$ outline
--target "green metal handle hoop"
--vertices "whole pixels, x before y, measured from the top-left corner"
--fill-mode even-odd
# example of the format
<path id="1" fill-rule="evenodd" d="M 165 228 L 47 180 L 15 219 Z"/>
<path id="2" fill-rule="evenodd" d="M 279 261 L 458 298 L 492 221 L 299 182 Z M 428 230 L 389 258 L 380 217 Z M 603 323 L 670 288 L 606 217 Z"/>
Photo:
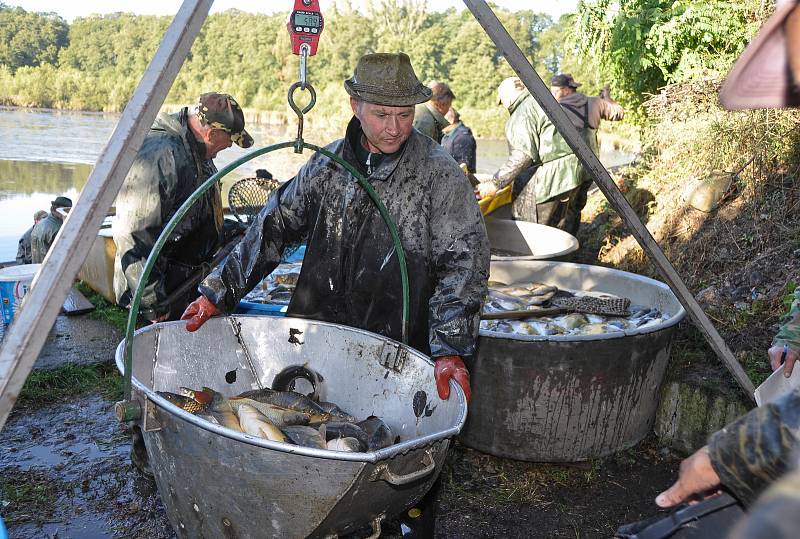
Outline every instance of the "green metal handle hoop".
<path id="1" fill-rule="evenodd" d="M 403 294 L 402 321 L 402 342 L 408 345 L 409 303 L 410 297 L 406 259 L 396 226 L 384 204 L 367 180 L 350 164 L 334 153 L 315 145 L 306 143 L 300 140 L 278 143 L 256 150 L 232 162 L 206 180 L 180 207 L 167 224 L 156 242 L 145 264 L 137 287 L 131 302 L 125 337 L 124 376 L 124 401 L 131 401 L 132 358 L 133 336 L 142 295 L 152 269 L 169 236 L 180 221 L 196 201 L 214 184 L 239 166 L 261 155 L 292 146 L 296 149 L 307 148 L 321 153 L 344 167 L 365 190 L 377 208 L 391 235 L 398 258 L 400 269 Z M 312 102 L 305 108 L 309 110 L 313 105 L 315 95 L 312 88 Z M 302 136 L 302 122 L 299 135 Z"/>

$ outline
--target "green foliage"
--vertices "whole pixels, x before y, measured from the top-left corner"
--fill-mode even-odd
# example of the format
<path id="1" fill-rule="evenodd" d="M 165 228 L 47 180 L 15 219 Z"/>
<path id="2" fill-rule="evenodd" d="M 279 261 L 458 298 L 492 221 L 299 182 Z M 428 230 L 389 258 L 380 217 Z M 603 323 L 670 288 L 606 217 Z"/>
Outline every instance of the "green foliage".
<path id="1" fill-rule="evenodd" d="M 625 103 L 636 106 L 663 85 L 709 76 L 717 76 L 727 71 L 761 22 L 761 2 L 757 0 L 584 0 L 578 6 L 578 29 L 584 53 L 597 59 L 601 75 L 612 83 Z"/>
<path id="2" fill-rule="evenodd" d="M 351 116 L 341 81 L 350 76 L 359 57 L 370 52 L 403 51 L 410 55 L 419 78 L 425 83 L 435 79 L 448 81 L 457 96 L 456 107 L 478 111 L 477 116 L 491 118 L 491 128 L 478 130 L 501 134 L 505 114 L 495 106 L 495 90 L 503 78 L 514 74 L 490 39 L 467 10 L 427 13 L 424 0 L 370 0 L 363 13 L 353 9 L 349 2 L 338 2 L 328 11 L 318 54 L 309 60 L 309 78 L 318 92 L 318 106 L 315 113 L 337 127 Z M 171 18 L 119 13 L 78 18 L 68 28 L 68 39 L 50 41 L 56 52 L 46 64 L 19 66 L 0 56 L 0 93 L 2 104 L 91 110 L 118 111 L 125 106 L 159 44 Z M 214 90 L 232 93 L 245 108 L 288 112 L 285 89 L 298 78 L 299 59 L 289 53 L 289 36 L 285 29 L 286 14 L 262 15 L 230 10 L 208 17 L 166 100 L 170 103 L 191 103 L 202 92 Z M 497 10 L 498 16 L 526 54 L 536 59 L 545 45 L 540 36 L 554 25 L 550 17 L 530 11 L 512 12 Z M 559 51 L 560 36 L 570 33 L 566 22 L 558 32 L 548 34 L 549 68 L 557 71 L 561 60 L 574 57 Z M 49 20 L 47 15 L 27 13 L 17 7 L 14 15 Z M 26 43 L 16 52 L 32 50 Z"/>
<path id="3" fill-rule="evenodd" d="M 790 309 L 795 298 L 795 292 L 797 288 L 797 283 L 794 281 L 789 281 L 786 285 L 784 291 L 785 292 L 782 298 L 782 304 L 787 312 Z"/>
<path id="4" fill-rule="evenodd" d="M 21 67 L 33 67 L 45 64 L 56 64 L 59 50 L 67 45 L 68 26 L 64 20 L 55 14 L 42 14 L 30 13 L 19 7 L 11 8 L 0 3 L 0 64 L 8 67 L 12 72 Z"/>

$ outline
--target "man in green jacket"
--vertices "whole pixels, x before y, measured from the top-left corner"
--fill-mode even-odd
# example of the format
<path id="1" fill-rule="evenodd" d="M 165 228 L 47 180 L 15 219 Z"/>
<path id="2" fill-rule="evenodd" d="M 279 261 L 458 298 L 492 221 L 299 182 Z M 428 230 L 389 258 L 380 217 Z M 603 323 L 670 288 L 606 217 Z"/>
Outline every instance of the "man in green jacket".
<path id="1" fill-rule="evenodd" d="M 192 109 L 186 107 L 173 114 L 159 114 L 144 141 L 117 197 L 113 235 L 117 250 L 115 262 L 115 293 L 120 306 L 128 306 L 137 287 L 147 259 L 163 228 L 177 210 L 202 183 L 217 171 L 212 159 L 222 150 L 229 148 L 234 143 L 246 149 L 254 142 L 245 129 L 243 112 L 233 97 L 219 93 L 207 93 L 200 96 L 198 104 Z M 170 236 L 150 274 L 140 305 L 141 315 L 152 322 L 178 318 L 195 296 L 194 286 L 180 286 L 199 271 L 206 268 L 223 242 L 223 218 L 220 188 L 218 183 L 203 195 L 187 213 Z M 175 292 L 185 287 L 185 293 Z"/>
<path id="2" fill-rule="evenodd" d="M 64 215 L 57 210 L 64 208 L 72 208 L 72 200 L 66 197 L 60 196 L 51 202 L 51 206 L 49 214 L 35 225 L 31 232 L 31 257 L 32 263 L 42 263 L 47 253 L 63 223 Z"/>
<path id="3" fill-rule="evenodd" d="M 586 188 L 591 179 L 563 138 L 518 77 L 503 80 L 498 89 L 499 102 L 507 108 L 510 114 L 505 128 L 510 154 L 506 162 L 494 175 L 492 179 L 478 185 L 478 190 L 481 198 L 492 196 L 500 189 L 514 183 L 515 198 L 512 207 L 512 218 L 560 228 L 572 234 L 576 233 L 580 220 L 580 212 L 586 202 Z M 596 151 L 596 138 L 586 129 L 584 135 L 588 144 Z"/>
<path id="4" fill-rule="evenodd" d="M 450 108 L 455 96 L 447 84 L 443 82 L 433 81 L 430 86 L 431 94 L 431 99 L 427 102 L 416 106 L 413 124 L 414 128 L 436 141 L 437 143 L 441 143 L 444 129 L 449 123 L 444 116 Z"/>

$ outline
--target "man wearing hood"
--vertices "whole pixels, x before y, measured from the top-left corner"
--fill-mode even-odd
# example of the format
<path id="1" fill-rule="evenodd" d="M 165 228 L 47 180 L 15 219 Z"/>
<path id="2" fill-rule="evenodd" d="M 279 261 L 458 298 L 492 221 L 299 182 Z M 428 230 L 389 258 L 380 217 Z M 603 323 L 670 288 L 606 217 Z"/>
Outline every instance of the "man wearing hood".
<path id="1" fill-rule="evenodd" d="M 580 223 L 580 213 L 585 205 L 591 178 L 564 139 L 518 77 L 509 77 L 498 86 L 498 100 L 509 112 L 510 116 L 506 124 L 506 133 L 510 154 L 506 162 L 494 175 L 492 179 L 478 185 L 478 192 L 482 198 L 492 196 L 500 189 L 514 183 L 512 218 L 553 226 L 575 235 Z M 552 79 L 552 90 L 557 99 L 563 94 L 561 105 L 594 152 L 598 151 L 596 130 L 601 119 L 620 120 L 624 114 L 620 106 L 601 98 L 589 98 L 574 91 L 578 84 L 568 75 L 558 75 Z"/>
<path id="2" fill-rule="evenodd" d="M 144 141 L 117 197 L 113 234 L 116 247 L 115 292 L 119 305 L 128 306 L 137 287 L 146 261 L 163 228 L 177 210 L 200 185 L 218 170 L 211 159 L 234 143 L 244 148 L 250 147 L 254 141 L 246 131 L 243 111 L 232 96 L 219 93 L 207 93 L 200 96 L 197 105 L 191 109 L 186 107 L 174 114 L 159 114 Z M 177 319 L 195 296 L 192 286 L 183 294 L 173 292 L 209 263 L 222 243 L 223 212 L 220 188 L 218 183 L 206 192 L 193 206 L 171 234 L 150 274 L 140 305 L 141 315 L 151 321 Z"/>

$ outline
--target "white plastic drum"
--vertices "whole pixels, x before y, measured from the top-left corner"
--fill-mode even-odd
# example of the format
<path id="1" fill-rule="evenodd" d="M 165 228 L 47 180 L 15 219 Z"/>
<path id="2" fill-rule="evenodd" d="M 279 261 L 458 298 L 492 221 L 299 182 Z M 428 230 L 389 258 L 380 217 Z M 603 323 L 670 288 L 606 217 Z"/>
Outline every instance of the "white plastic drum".
<path id="1" fill-rule="evenodd" d="M 25 265 L 10 266 L 0 269 L 0 304 L 4 324 L 9 325 L 12 321 L 16 312 L 20 309 L 23 298 L 30 288 L 34 277 L 40 268 L 41 264 L 29 264 Z"/>

